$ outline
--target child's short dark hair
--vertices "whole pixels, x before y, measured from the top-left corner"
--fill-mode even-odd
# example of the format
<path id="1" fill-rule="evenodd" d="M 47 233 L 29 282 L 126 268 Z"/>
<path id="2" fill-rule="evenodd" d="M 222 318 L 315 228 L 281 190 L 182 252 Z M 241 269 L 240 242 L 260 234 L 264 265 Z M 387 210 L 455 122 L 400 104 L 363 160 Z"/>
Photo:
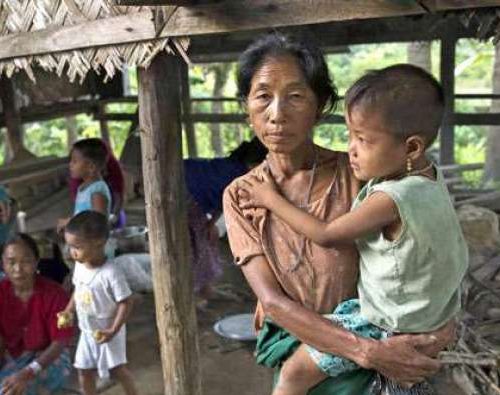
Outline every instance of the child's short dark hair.
<path id="1" fill-rule="evenodd" d="M 77 235 L 85 239 L 102 240 L 107 240 L 109 236 L 109 228 L 108 221 L 105 215 L 96 211 L 88 210 L 80 213 L 71 218 L 65 228 L 65 232 Z"/>
<path id="2" fill-rule="evenodd" d="M 89 139 L 80 140 L 73 144 L 72 150 L 78 150 L 85 158 L 93 163 L 101 170 L 105 169 L 106 164 L 108 157 L 108 151 L 104 143 L 101 139 L 97 138 L 87 138 Z"/>
<path id="3" fill-rule="evenodd" d="M 380 112 L 390 131 L 404 140 L 412 135 L 421 135 L 425 140 L 427 146 L 431 145 L 438 133 L 442 121 L 444 109 L 444 96 L 442 88 L 438 81 L 429 73 L 422 68 L 409 64 L 398 64 L 379 70 L 370 71 L 354 83 L 347 92 L 345 98 L 346 113 L 348 117 L 355 105 L 367 106 L 368 109 Z"/>

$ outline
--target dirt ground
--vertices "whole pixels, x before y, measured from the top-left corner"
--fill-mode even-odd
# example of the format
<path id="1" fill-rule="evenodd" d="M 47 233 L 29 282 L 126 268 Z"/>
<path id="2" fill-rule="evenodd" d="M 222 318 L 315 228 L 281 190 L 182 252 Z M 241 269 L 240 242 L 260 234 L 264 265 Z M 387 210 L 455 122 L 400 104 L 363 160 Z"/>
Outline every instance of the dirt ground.
<path id="1" fill-rule="evenodd" d="M 256 366 L 253 355 L 254 342 L 240 342 L 222 338 L 213 331 L 213 326 L 216 321 L 228 315 L 253 312 L 255 301 L 239 270 L 229 264 L 226 252 L 224 266 L 224 275 L 216 285 L 217 293 L 212 301 L 202 310 L 198 309 L 198 320 L 200 352 L 200 366 L 202 374 L 203 395 L 213 395 L 230 394 L 245 395 L 270 394 L 272 374 L 271 370 Z M 154 300 L 152 294 L 143 294 L 128 324 L 128 347 L 127 352 L 130 363 L 130 367 L 139 386 L 141 395 L 163 395 L 161 365 L 154 311 Z M 122 393 L 120 386 L 115 385 L 101 393 L 105 395 L 117 395 Z M 223 251 L 227 251 L 227 245 L 222 245 Z"/>
<path id="2" fill-rule="evenodd" d="M 200 364 L 202 375 L 203 395 L 266 395 L 271 393 L 272 371 L 255 365 L 253 354 L 254 342 L 245 343 L 222 338 L 213 331 L 213 325 L 219 319 L 228 315 L 253 312 L 255 300 L 239 270 L 230 264 L 227 245 L 223 241 L 221 248 L 224 254 L 224 275 L 215 287 L 224 295 L 218 295 L 204 310 L 198 310 L 198 318 L 200 349 Z M 128 352 L 131 368 L 142 395 L 163 395 L 161 367 L 154 312 L 154 302 L 152 294 L 144 294 L 128 324 Z M 452 383 L 446 374 L 440 374 L 434 382 L 438 395 L 461 395 L 461 391 Z M 101 393 L 105 395 L 122 395 L 121 387 L 115 385 Z"/>

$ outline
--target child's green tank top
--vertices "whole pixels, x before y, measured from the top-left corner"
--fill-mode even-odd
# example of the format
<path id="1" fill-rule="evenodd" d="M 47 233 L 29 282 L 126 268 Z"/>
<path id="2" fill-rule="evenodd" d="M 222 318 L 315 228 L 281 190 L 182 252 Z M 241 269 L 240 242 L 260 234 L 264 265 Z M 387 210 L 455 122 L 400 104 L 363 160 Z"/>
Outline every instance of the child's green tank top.
<path id="1" fill-rule="evenodd" d="M 468 265 L 468 250 L 452 202 L 441 173 L 437 169 L 437 181 L 421 176 L 408 176 L 398 180 L 382 181 L 372 180 L 362 189 L 353 205 L 353 210 L 372 193 L 384 192 L 393 199 L 399 211 L 402 225 L 400 234 L 394 242 L 386 239 L 381 231 L 357 240 L 360 256 L 360 274 L 358 289 L 362 315 L 375 325 L 397 332 L 422 332 L 431 331 L 440 327 L 460 311 L 460 284 Z"/>

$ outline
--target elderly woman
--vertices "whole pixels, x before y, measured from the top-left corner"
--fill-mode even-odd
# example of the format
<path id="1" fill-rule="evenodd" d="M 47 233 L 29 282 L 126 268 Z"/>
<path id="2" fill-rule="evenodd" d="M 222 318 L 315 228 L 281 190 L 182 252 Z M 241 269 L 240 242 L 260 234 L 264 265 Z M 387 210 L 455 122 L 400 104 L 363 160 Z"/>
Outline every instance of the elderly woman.
<path id="1" fill-rule="evenodd" d="M 439 369 L 439 363 L 425 354 L 435 354 L 451 340 L 453 327 L 452 323 L 431 335 L 402 335 L 379 341 L 358 337 L 324 319 L 321 314 L 331 313 L 340 302 L 355 296 L 358 271 L 358 254 L 353 244 L 335 248 L 323 248 L 298 234 L 271 213 L 263 209 L 243 209 L 239 206 L 240 198 L 237 187 L 252 175 L 260 177 L 266 170 L 289 201 L 327 222 L 347 212 L 360 187 L 359 182 L 353 177 L 346 154 L 317 147 L 312 140 L 313 128 L 323 115 L 332 110 L 337 100 L 336 90 L 331 81 L 323 55 L 316 47 L 275 34 L 271 34 L 254 43 L 241 55 L 238 76 L 239 95 L 246 105 L 250 123 L 259 139 L 269 150 L 267 160 L 252 171 L 236 180 L 226 190 L 224 196 L 224 210 L 230 244 L 236 263 L 241 269 L 259 301 L 256 313 L 256 328 L 259 332 L 256 353 L 258 363 L 271 367 L 280 367 L 302 342 L 323 351 L 350 359 L 366 369 L 325 380 L 312 390 L 310 394 L 360 395 L 366 393 L 374 382 L 374 370 L 389 378 L 402 382 L 415 383 L 433 374 Z"/>
<path id="2" fill-rule="evenodd" d="M 57 313 L 65 308 L 69 297 L 59 285 L 36 274 L 39 253 L 35 241 L 27 235 L 18 233 L 6 241 L 2 254 L 3 268 L 7 277 L 0 282 L 0 394 L 5 395 L 36 395 L 53 394 L 62 387 L 70 373 L 71 365 L 69 352 L 66 346 L 73 333 L 73 328 L 61 329 L 57 328 Z"/>

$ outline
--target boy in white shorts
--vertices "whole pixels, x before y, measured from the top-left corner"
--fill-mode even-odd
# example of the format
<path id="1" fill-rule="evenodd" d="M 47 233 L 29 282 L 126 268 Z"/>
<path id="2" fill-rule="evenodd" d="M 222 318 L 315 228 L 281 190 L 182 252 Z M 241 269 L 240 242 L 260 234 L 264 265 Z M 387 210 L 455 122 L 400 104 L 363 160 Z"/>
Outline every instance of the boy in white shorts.
<path id="1" fill-rule="evenodd" d="M 107 259 L 104 250 L 109 233 L 108 222 L 104 215 L 95 211 L 84 211 L 71 219 L 65 228 L 65 239 L 75 263 L 75 268 L 73 277 L 74 291 L 68 306 L 58 316 L 58 326 L 64 326 L 71 322 L 76 308 L 79 328 L 81 332 L 76 352 L 74 365 L 78 370 L 79 381 L 83 395 L 96 395 L 96 373 L 103 378 L 109 377 L 109 372 L 120 383 L 127 395 L 136 395 L 137 391 L 127 364 L 126 353 L 126 332 L 125 323 L 132 306 L 132 293 L 119 266 Z"/>

